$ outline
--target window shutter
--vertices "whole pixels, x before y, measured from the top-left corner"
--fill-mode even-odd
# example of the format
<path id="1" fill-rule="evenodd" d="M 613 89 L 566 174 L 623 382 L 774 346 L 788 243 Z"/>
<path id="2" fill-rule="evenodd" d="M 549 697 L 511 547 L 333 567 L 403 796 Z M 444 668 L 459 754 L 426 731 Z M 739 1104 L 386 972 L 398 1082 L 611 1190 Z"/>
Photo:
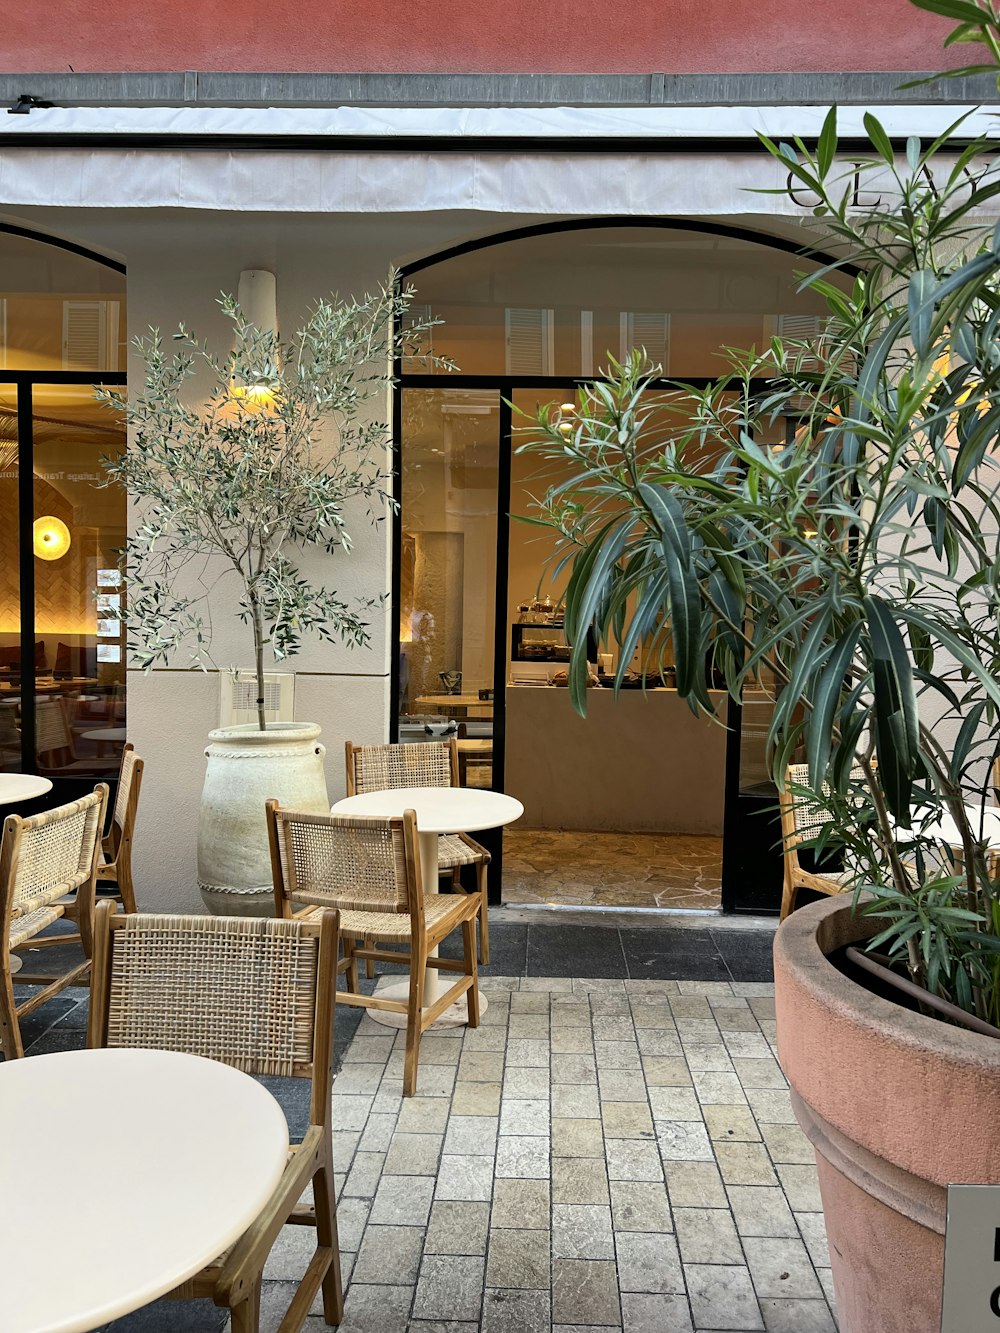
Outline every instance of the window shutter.
<path id="1" fill-rule="evenodd" d="M 554 310 L 542 308 L 506 308 L 505 313 L 505 351 L 506 373 L 513 375 L 550 375 L 554 373 Z"/>
<path id="2" fill-rule="evenodd" d="M 64 368 L 107 370 L 116 367 L 111 363 L 117 359 L 117 303 L 98 300 L 68 300 L 63 303 L 62 360 Z"/>
<path id="3" fill-rule="evenodd" d="M 648 363 L 662 367 L 661 374 L 669 374 L 670 315 L 661 313 L 643 312 L 622 312 L 620 318 L 620 356 L 623 363 L 633 349 L 644 349 Z"/>

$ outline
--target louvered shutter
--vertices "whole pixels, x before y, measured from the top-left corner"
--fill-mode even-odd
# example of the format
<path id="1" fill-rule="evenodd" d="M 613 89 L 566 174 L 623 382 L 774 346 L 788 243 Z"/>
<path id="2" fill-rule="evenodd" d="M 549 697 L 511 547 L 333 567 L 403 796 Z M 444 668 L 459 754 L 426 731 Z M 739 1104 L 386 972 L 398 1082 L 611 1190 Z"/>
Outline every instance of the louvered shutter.
<path id="1" fill-rule="evenodd" d="M 80 368 L 103 370 L 116 368 L 118 306 L 116 302 L 96 300 L 68 300 L 63 302 L 62 358 L 64 369 Z"/>
<path id="2" fill-rule="evenodd" d="M 623 363 L 633 349 L 644 348 L 647 361 L 653 365 L 662 367 L 662 374 L 669 375 L 669 356 L 670 318 L 669 314 L 646 312 L 622 312 L 620 318 L 620 353 Z"/>
<path id="3" fill-rule="evenodd" d="M 792 342 L 813 343 L 819 347 L 825 338 L 827 325 L 825 318 L 817 315 L 794 315 L 784 314 L 777 317 L 776 332 L 779 338 Z M 799 369 L 807 373 L 819 370 L 821 365 L 819 355 L 812 357 L 805 355 L 798 364 Z M 789 407 L 794 411 L 808 411 L 811 401 L 805 397 L 789 398 Z"/>
<path id="4" fill-rule="evenodd" d="M 506 373 L 513 375 L 553 375 L 554 351 L 554 310 L 542 308 L 506 308 L 505 313 L 505 353 Z"/>

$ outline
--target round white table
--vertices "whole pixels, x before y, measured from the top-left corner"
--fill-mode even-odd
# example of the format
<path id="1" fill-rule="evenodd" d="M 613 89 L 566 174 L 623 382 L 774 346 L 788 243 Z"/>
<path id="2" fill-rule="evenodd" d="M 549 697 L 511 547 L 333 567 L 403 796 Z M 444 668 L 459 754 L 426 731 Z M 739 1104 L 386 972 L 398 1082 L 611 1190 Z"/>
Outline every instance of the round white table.
<path id="1" fill-rule="evenodd" d="M 45 777 L 27 773 L 0 773 L 0 804 L 8 804 L 37 797 L 51 791 L 52 781 Z"/>
<path id="2" fill-rule="evenodd" d="M 333 804 L 332 813 L 345 815 L 399 817 L 408 808 L 416 812 L 422 881 L 424 893 L 437 893 L 439 888 L 438 843 L 441 834 L 470 833 L 513 823 L 523 814 L 523 805 L 513 797 L 488 790 L 453 787 L 413 787 L 371 792 L 345 798 Z M 468 1022 L 467 1002 L 463 999 L 447 1009 L 435 1025 L 454 1026 Z M 427 968 L 423 987 L 425 1007 L 433 1004 L 441 992 L 438 969 Z M 372 1019 L 388 1026 L 405 1027 L 406 1015 L 370 1009 Z M 391 984 L 378 993 L 395 999 L 405 999 L 408 993 L 408 982 Z M 487 1008 L 486 998 L 480 996 L 481 1013 Z"/>
<path id="3" fill-rule="evenodd" d="M 241 1236 L 267 1202 L 285 1169 L 288 1147 L 287 1125 L 281 1107 L 267 1090 L 244 1073 L 203 1057 L 141 1049 L 100 1049 L 39 1055 L 0 1064 L 0 1199 L 0 1322 L 5 1333 L 83 1333 L 152 1302 L 195 1274 Z"/>
<path id="4" fill-rule="evenodd" d="M 902 845 L 906 845 L 907 837 L 914 832 L 960 850 L 963 844 L 957 825 L 950 814 L 942 809 L 938 817 L 931 820 L 923 827 L 921 821 L 932 813 L 929 809 L 917 807 L 913 812 L 917 827 L 910 830 L 897 829 L 897 841 Z M 988 852 L 1000 851 L 1000 806 L 965 803 L 965 809 L 974 837 L 978 840 L 981 828 Z"/>

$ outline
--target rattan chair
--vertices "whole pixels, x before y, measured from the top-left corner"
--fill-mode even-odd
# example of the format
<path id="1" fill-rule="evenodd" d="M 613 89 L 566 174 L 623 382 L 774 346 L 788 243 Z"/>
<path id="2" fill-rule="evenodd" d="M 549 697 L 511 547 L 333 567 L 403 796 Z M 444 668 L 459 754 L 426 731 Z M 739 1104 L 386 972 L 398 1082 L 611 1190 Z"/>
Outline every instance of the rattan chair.
<path id="1" fill-rule="evenodd" d="M 403 1083 L 404 1096 L 416 1093 L 420 1036 L 449 1006 L 467 994 L 469 1027 L 480 1025 L 475 931 L 478 903 L 473 895 L 424 894 L 421 885 L 415 812 L 406 810 L 401 818 L 352 818 L 282 810 L 274 800 L 266 802 L 277 915 L 285 918 L 307 914 L 322 905 L 339 908 L 344 952 L 336 970 L 347 974 L 348 991 L 337 990 L 336 999 L 340 1003 L 406 1014 L 407 1023 Z M 409 989 L 407 1002 L 360 993 L 357 959 L 409 963 Z M 464 974 L 430 1006 L 423 1005 L 424 972 L 427 967 Z M 433 949 L 459 927 L 463 930 L 464 956 L 462 961 L 428 956 Z M 371 939 L 409 945 L 408 953 L 386 951 L 366 943 Z"/>
<path id="2" fill-rule="evenodd" d="M 40 772 L 64 775 L 111 774 L 117 766 L 117 760 L 108 754 L 79 758 L 76 749 L 76 741 L 70 719 L 69 701 L 65 696 L 58 695 L 37 701 L 35 710 L 36 726 L 36 747 Z"/>
<path id="3" fill-rule="evenodd" d="M 346 745 L 346 775 L 348 796 L 374 791 L 424 786 L 459 787 L 459 753 L 456 738 L 441 741 L 357 746 L 348 741 Z M 487 884 L 487 868 L 490 862 L 490 853 L 466 833 L 440 836 L 438 851 L 439 871 L 451 874 L 453 888 L 464 893 L 460 878 L 461 866 L 474 865 L 476 872 L 476 889 L 479 899 L 479 962 L 485 966 L 490 962 Z M 370 963 L 366 975 L 374 975 Z"/>
<path id="4" fill-rule="evenodd" d="M 784 920 L 794 909 L 799 889 L 804 888 L 827 895 L 836 895 L 850 889 L 856 878 L 856 872 L 850 869 L 817 873 L 805 870 L 799 862 L 798 848 L 802 843 L 818 836 L 824 827 L 830 823 L 832 816 L 808 791 L 809 773 L 808 764 L 788 765 L 779 793 L 784 865 L 783 892 L 779 919 Z M 866 775 L 859 765 L 851 770 L 851 783 L 863 783 Z"/>
<path id="5" fill-rule="evenodd" d="M 19 1021 L 67 987 L 82 978 L 90 966 L 93 940 L 93 920 L 98 853 L 108 791 L 106 784 L 98 784 L 93 793 L 79 800 L 27 819 L 12 814 L 5 819 L 0 855 L 0 1049 L 9 1060 L 24 1054 Z M 62 917 L 76 922 L 82 944 L 85 958 L 58 975 L 17 972 L 17 984 L 42 987 L 26 1001 L 15 1003 L 10 956 L 13 951 L 29 946 L 66 944 L 68 936 L 40 934 Z"/>
<path id="6" fill-rule="evenodd" d="M 273 1244 L 286 1223 L 316 1227 L 317 1245 L 280 1327 L 286 1333 L 300 1331 L 320 1288 L 326 1324 L 337 1325 L 344 1316 L 331 1141 L 331 1063 L 338 925 L 336 912 L 322 912 L 310 921 L 117 913 L 113 901 L 98 905 L 88 1033 L 88 1047 L 147 1047 L 210 1057 L 255 1075 L 311 1078 L 310 1123 L 302 1142 L 294 1146 L 281 1180 L 257 1220 L 227 1252 L 169 1295 L 175 1298 L 205 1297 L 232 1311 L 231 1333 L 258 1333 L 263 1269 Z M 299 1205 L 311 1182 L 314 1203 Z"/>
<path id="7" fill-rule="evenodd" d="M 132 846 L 144 765 L 144 761 L 136 754 L 132 743 L 126 743 L 122 754 L 116 798 L 108 831 L 103 838 L 97 878 L 99 884 L 114 885 L 115 893 L 104 895 L 118 897 L 127 913 L 137 911 L 132 873 Z"/>

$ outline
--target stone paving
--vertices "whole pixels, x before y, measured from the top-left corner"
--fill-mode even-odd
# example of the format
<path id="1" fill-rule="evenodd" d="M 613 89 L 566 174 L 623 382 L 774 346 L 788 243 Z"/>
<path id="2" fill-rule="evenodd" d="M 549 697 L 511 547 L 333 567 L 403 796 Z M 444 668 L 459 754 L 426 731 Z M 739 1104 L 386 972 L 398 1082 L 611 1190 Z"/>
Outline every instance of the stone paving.
<path id="1" fill-rule="evenodd" d="M 720 1333 L 724 1330 L 812 1333 L 834 1331 L 828 1255 L 811 1148 L 794 1122 L 785 1081 L 774 1057 L 773 988 L 765 983 L 490 977 L 482 982 L 491 1003 L 480 1030 L 455 1029 L 423 1038 L 417 1097 L 401 1098 L 402 1038 L 364 1017 L 334 1084 L 335 1159 L 342 1176 L 339 1209 L 345 1277 L 349 1275 L 344 1333 L 587 1333 Z M 296 1274 L 280 1244 L 268 1272 L 273 1279 Z"/>

